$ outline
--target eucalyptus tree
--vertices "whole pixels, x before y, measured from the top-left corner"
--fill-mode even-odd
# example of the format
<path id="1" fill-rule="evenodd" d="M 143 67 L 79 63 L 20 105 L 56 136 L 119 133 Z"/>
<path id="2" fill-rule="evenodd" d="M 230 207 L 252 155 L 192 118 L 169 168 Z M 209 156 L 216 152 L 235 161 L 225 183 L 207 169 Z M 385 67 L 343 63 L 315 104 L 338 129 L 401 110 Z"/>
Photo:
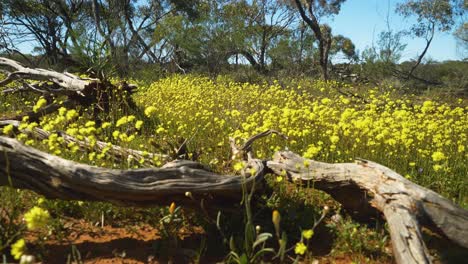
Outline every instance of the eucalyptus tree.
<path id="1" fill-rule="evenodd" d="M 250 27 L 245 33 L 247 40 L 248 48 L 256 59 L 258 71 L 265 72 L 267 69 L 267 65 L 271 60 L 270 50 L 279 42 L 285 40 L 295 19 L 294 12 L 290 7 L 283 4 L 283 1 L 277 0 L 253 0 L 251 6 L 252 13 L 251 11 L 245 18 Z"/>
<path id="2" fill-rule="evenodd" d="M 2 4 L 3 17 L 4 21 L 4 29 L 12 41 L 13 45 L 17 45 L 33 42 L 34 48 L 43 52 L 48 61 L 52 64 L 65 60 L 70 59 L 67 47 L 67 40 L 73 39 L 72 28 L 72 24 L 74 20 L 79 20 L 81 16 L 81 9 L 85 4 L 85 0 L 52 0 L 48 1 L 42 0 L 38 1 L 30 0 L 4 0 Z"/>
<path id="3" fill-rule="evenodd" d="M 173 12 L 163 20 L 155 30 L 154 39 L 159 43 L 164 44 L 165 52 L 171 63 L 180 66 L 192 67 L 198 65 L 206 68 L 211 72 L 218 72 L 229 64 L 233 59 L 237 62 L 246 61 L 256 70 L 260 72 L 266 72 L 268 64 L 272 61 L 269 57 L 269 51 L 280 38 L 285 37 L 290 25 L 294 18 L 293 13 L 278 1 L 257 0 L 253 1 L 237 1 L 217 0 L 215 1 L 200 1 L 196 7 L 199 14 L 195 17 L 191 17 L 178 12 Z"/>
<path id="4" fill-rule="evenodd" d="M 281 38 L 273 44 L 269 52 L 269 56 L 272 61 L 272 67 L 277 70 L 285 70 L 292 73 L 303 72 L 312 69 L 313 60 L 317 52 L 316 48 L 313 46 L 316 41 L 315 36 L 308 26 L 301 20 L 296 22 L 294 26 L 289 31 L 285 33 L 285 37 Z"/>
<path id="5" fill-rule="evenodd" d="M 454 34 L 457 40 L 457 44 L 459 48 L 460 54 L 464 57 L 465 61 L 468 57 L 468 22 L 464 22 L 457 30 Z"/>
<path id="6" fill-rule="evenodd" d="M 411 28 L 410 32 L 413 36 L 425 39 L 425 46 L 422 52 L 420 53 L 415 61 L 406 75 L 406 78 L 415 77 L 414 72 L 421 63 L 429 48 L 434 38 L 436 32 L 446 32 L 451 31 L 453 27 L 457 24 L 457 18 L 465 12 L 467 8 L 466 1 L 462 0 L 406 0 L 397 6 L 397 12 L 405 17 L 416 17 L 416 23 Z"/>
<path id="7" fill-rule="evenodd" d="M 319 62 L 321 69 L 322 78 L 325 80 L 329 80 L 328 69 L 330 48 L 331 48 L 333 39 L 332 34 L 332 30 L 330 26 L 324 23 L 320 23 L 320 18 L 335 15 L 339 13 L 342 5 L 346 0 L 310 0 L 306 1 L 300 0 L 294 0 L 295 5 L 297 8 L 301 17 L 304 21 L 312 30 L 318 42 Z"/>

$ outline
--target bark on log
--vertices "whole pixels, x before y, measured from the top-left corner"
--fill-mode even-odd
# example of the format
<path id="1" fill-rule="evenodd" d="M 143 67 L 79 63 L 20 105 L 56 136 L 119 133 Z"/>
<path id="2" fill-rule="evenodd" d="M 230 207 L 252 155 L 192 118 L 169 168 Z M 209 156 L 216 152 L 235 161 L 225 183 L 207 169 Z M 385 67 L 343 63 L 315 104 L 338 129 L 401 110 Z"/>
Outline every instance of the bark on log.
<path id="1" fill-rule="evenodd" d="M 61 92 L 71 94 L 77 94 L 84 95 L 83 92 L 90 84 L 97 81 L 93 79 L 84 79 L 69 73 L 59 73 L 55 71 L 37 68 L 37 69 L 28 68 L 13 60 L 1 57 L 0 58 L 0 66 L 4 66 L 12 68 L 15 71 L 11 72 L 7 72 L 7 76 L 4 80 L 0 81 L 0 86 L 4 86 L 16 80 L 21 79 L 26 79 L 44 81 L 50 81 L 57 85 L 59 88 L 52 90 L 56 92 Z"/>
<path id="2" fill-rule="evenodd" d="M 192 207 L 197 207 L 200 200 L 204 199 L 208 207 L 227 207 L 226 201 L 231 201 L 233 205 L 241 199 L 243 185 L 248 188 L 254 183 L 260 189 L 265 170 L 263 161 L 257 160 L 251 160 L 244 176 L 219 175 L 208 170 L 202 165 L 196 162 L 188 161 L 175 161 L 167 164 L 161 168 L 126 170 L 109 169 L 82 164 L 51 155 L 21 144 L 16 140 L 0 136 L 0 186 L 11 186 L 15 188 L 32 190 L 49 198 L 69 200 L 105 201 L 120 205 L 143 206 L 164 205 L 173 201 L 181 205 Z M 251 176 L 247 175 L 252 167 L 257 172 Z M 190 192 L 193 199 L 185 196 L 186 192 Z"/>
<path id="3" fill-rule="evenodd" d="M 23 145 L 15 139 L 0 137 L 0 179 L 0 185 L 9 185 L 16 188 L 29 189 L 51 198 L 75 200 L 106 201 L 120 205 L 145 206 L 174 202 L 188 207 L 197 208 L 201 200 L 207 207 L 222 208 L 234 206 L 241 198 L 243 188 L 250 188 L 254 183 L 256 192 L 264 188 L 264 174 L 270 171 L 280 175 L 286 172 L 291 181 L 314 181 L 314 187 L 330 194 L 348 210 L 366 214 L 380 212 L 388 222 L 397 263 L 431 263 L 431 258 L 422 239 L 421 226 L 428 227 L 463 247 L 468 249 L 468 212 L 462 209 L 436 193 L 413 183 L 386 167 L 369 161 L 360 160 L 355 163 L 330 164 L 305 159 L 289 151 L 275 153 L 274 160 L 266 162 L 252 158 L 243 172 L 243 176 L 219 175 L 208 170 L 199 163 L 190 161 L 174 161 L 158 169 L 119 170 L 96 167 L 82 164 L 60 158 Z M 252 169 L 256 172 L 253 176 L 248 176 Z M 185 196 L 186 192 L 191 192 L 190 197 Z"/>
<path id="4" fill-rule="evenodd" d="M 438 194 L 414 183 L 382 165 L 369 161 L 359 160 L 355 163 L 347 163 L 331 164 L 305 159 L 289 151 L 276 153 L 272 161 L 267 161 L 267 167 L 279 174 L 284 170 L 291 180 L 308 181 L 314 182 L 314 187 L 330 194 L 348 210 L 366 214 L 375 210 L 383 214 L 388 223 L 396 260 L 399 263 L 430 263 L 431 259 L 423 240 L 421 232 L 421 224 L 446 237 L 464 248 L 468 248 L 468 211 L 464 210 Z"/>
<path id="5" fill-rule="evenodd" d="M 103 81 L 96 79 L 82 78 L 66 72 L 62 73 L 51 70 L 36 68 L 34 69 L 26 67 L 15 61 L 7 58 L 0 57 L 0 72 L 6 74 L 6 78 L 0 81 L 0 87 L 5 86 L 15 81 L 19 81 L 23 87 L 12 89 L 8 88 L 1 91 L 2 94 L 12 92 L 28 90 L 48 96 L 64 95 L 68 97 L 67 103 L 70 105 L 75 104 L 81 105 L 87 107 L 93 105 L 93 117 L 96 122 L 101 122 L 98 113 L 103 112 L 108 113 L 111 104 L 119 103 L 120 108 L 138 110 L 131 96 L 136 86 L 123 82 L 118 85 L 121 87 L 116 87 L 108 81 Z M 37 120 L 38 118 L 50 113 L 61 107 L 59 104 L 51 104 L 35 112 L 30 112 L 24 115 L 13 117 L 0 117 L 0 120 L 13 119 L 20 120 L 25 116 L 29 116 L 30 120 Z M 34 84 L 30 84 L 29 81 L 39 81 Z"/>

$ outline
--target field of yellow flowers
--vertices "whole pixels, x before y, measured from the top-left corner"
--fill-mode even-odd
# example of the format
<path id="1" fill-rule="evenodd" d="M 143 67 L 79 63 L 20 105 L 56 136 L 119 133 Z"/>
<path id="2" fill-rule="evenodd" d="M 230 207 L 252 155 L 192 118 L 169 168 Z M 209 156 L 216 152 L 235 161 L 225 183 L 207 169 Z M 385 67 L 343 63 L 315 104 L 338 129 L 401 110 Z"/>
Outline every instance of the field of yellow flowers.
<path id="1" fill-rule="evenodd" d="M 37 122 L 30 122 L 26 117 L 21 123 L 19 133 L 10 126 L 6 126 L 0 132 L 5 135 L 15 137 L 26 144 L 66 158 L 98 166 L 121 168 L 137 168 L 146 166 L 145 159 L 152 159 L 153 164 L 162 165 L 165 161 L 157 155 L 150 158 L 149 153 L 169 153 L 184 140 L 188 140 L 189 158 L 195 158 L 222 173 L 235 170 L 229 162 L 231 154 L 228 138 L 234 138 L 238 144 L 253 135 L 268 129 L 274 129 L 288 136 L 287 140 L 274 135 L 260 140 L 254 144 L 255 157 L 269 159 L 274 152 L 287 148 L 308 158 L 330 162 L 349 162 L 358 157 L 381 163 L 413 181 L 440 193 L 466 208 L 468 204 L 467 194 L 468 164 L 468 105 L 466 99 L 442 100 L 413 95 L 408 92 L 387 87 L 370 88 L 356 87 L 341 83 L 306 80 L 274 81 L 257 84 L 239 83 L 222 76 L 214 79 L 191 75 L 175 75 L 152 83 L 136 80 L 131 81 L 140 85 L 138 91 L 133 97 L 141 111 L 124 113 L 116 107 L 98 125 L 84 109 L 68 109 L 64 107 Z M 35 99 L 26 97 L 19 99 L 7 96 L 0 104 L 0 113 L 12 113 L 29 109 L 35 111 L 46 104 L 45 98 Z M 111 147 L 117 145 L 143 151 L 143 158 L 128 157 L 126 161 L 117 162 L 107 154 Z M 45 202 L 56 216 L 60 210 L 83 210 L 79 215 L 93 214 L 84 212 L 96 207 L 77 204 L 70 202 Z M 84 150 L 72 142 L 66 142 L 57 131 L 63 131 L 67 134 L 89 143 L 89 148 Z M 25 243 L 21 236 L 11 231 L 13 239 L 3 238 L 3 243 L 16 241 L 22 245 L 14 247 L 13 255 L 20 255 L 18 248 Z M 27 132 L 39 127 L 51 133 L 47 139 L 39 139 Z M 49 212 L 43 212 L 33 204 L 28 205 L 41 214 L 43 219 L 50 218 Z M 106 143 L 106 147 L 96 148 L 98 140 Z"/>
<path id="2" fill-rule="evenodd" d="M 269 84 L 236 83 L 224 78 L 213 80 L 201 77 L 187 77 L 178 76 L 153 83 L 148 87 L 144 87 L 136 97 L 138 103 L 152 112 L 159 121 L 154 136 L 161 140 L 178 135 L 184 138 L 190 138 L 192 148 L 202 150 L 204 162 L 214 164 L 229 157 L 228 138 L 232 137 L 240 142 L 257 133 L 274 128 L 290 137 L 288 141 L 278 138 L 267 138 L 255 146 L 256 157 L 269 158 L 275 151 L 287 148 L 308 158 L 330 162 L 348 162 L 358 157 L 375 161 L 394 169 L 411 180 L 437 191 L 463 205 L 467 206 L 468 144 L 468 108 L 465 101 L 460 99 L 450 104 L 406 94 L 391 88 L 377 88 L 360 91 L 357 96 L 344 96 L 338 90 L 354 91 L 352 87 L 338 83 L 324 83 L 320 81 L 298 81 L 285 86 L 276 81 Z"/>

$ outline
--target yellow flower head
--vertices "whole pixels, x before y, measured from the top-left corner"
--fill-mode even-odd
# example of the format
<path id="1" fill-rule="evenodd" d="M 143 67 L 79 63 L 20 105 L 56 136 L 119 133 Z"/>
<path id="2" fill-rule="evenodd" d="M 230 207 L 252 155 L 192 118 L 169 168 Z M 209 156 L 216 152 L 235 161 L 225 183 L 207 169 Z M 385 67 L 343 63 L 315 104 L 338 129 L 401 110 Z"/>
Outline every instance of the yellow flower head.
<path id="1" fill-rule="evenodd" d="M 48 211 L 41 208 L 42 207 L 35 206 L 27 212 L 24 216 L 24 220 L 26 221 L 27 227 L 29 230 L 33 230 L 42 228 L 46 226 L 50 219 L 50 215 Z"/>
<path id="2" fill-rule="evenodd" d="M 299 243 L 296 243 L 295 249 L 295 253 L 299 255 L 303 255 L 306 251 L 307 250 L 307 246 L 302 242 L 297 242 Z"/>
<path id="3" fill-rule="evenodd" d="M 143 121 L 139 120 L 137 122 L 136 120 L 135 127 L 137 130 L 140 130 L 143 124 Z"/>
<path id="4" fill-rule="evenodd" d="M 244 162 L 241 161 L 234 164 L 234 169 L 235 171 L 239 171 L 243 169 L 245 165 Z"/>
<path id="5" fill-rule="evenodd" d="M 176 208 L 176 206 L 175 202 L 172 202 L 169 208 L 169 213 L 172 214 L 173 214 Z"/>
<path id="6" fill-rule="evenodd" d="M 157 108 L 153 106 L 150 106 L 146 108 L 144 112 L 147 117 L 151 117 L 153 113 L 155 113 L 157 110 Z"/>
<path id="7" fill-rule="evenodd" d="M 304 230 L 302 231 L 302 235 L 305 239 L 309 239 L 313 236 L 314 232 L 312 229 L 307 229 L 309 230 Z"/>
<path id="8" fill-rule="evenodd" d="M 433 162 L 434 161 L 436 162 L 439 161 L 446 159 L 446 156 L 444 155 L 445 154 L 439 151 L 435 152 L 432 155 Z"/>
<path id="9" fill-rule="evenodd" d="M 102 123 L 101 127 L 104 129 L 105 129 L 111 126 L 112 124 L 109 122 L 106 122 Z"/>
<path id="10" fill-rule="evenodd" d="M 47 104 L 47 100 L 41 97 L 37 102 L 35 106 L 34 105 L 33 110 L 35 113 L 41 108 Z"/>
<path id="11" fill-rule="evenodd" d="M 20 239 L 14 243 L 11 247 L 11 255 L 15 258 L 13 259 L 19 260 L 24 253 L 26 249 L 26 243 L 24 239 Z"/>
<path id="12" fill-rule="evenodd" d="M 76 110 L 72 109 L 70 110 L 68 110 L 66 114 L 66 118 L 67 120 L 71 120 L 77 117 L 78 117 L 79 114 L 78 114 Z"/>
<path id="13" fill-rule="evenodd" d="M 11 124 L 9 125 L 8 125 L 3 128 L 3 132 L 5 135 L 9 135 L 13 130 L 14 126 Z"/>

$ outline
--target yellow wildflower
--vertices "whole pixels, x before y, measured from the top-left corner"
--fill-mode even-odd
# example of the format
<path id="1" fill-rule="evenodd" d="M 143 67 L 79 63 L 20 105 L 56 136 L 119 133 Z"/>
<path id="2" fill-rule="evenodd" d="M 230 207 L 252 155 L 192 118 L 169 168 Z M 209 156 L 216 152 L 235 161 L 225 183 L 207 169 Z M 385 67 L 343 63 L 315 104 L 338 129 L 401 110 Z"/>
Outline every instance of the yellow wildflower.
<path id="1" fill-rule="evenodd" d="M 66 119 L 69 121 L 79 116 L 78 115 L 78 114 L 76 110 L 72 109 L 68 111 L 67 111 L 66 115 Z"/>
<path id="2" fill-rule="evenodd" d="M 136 120 L 135 127 L 137 130 L 140 130 L 143 124 L 143 121 L 139 120 L 137 122 Z"/>
<path id="3" fill-rule="evenodd" d="M 302 242 L 297 242 L 299 243 L 296 243 L 295 249 L 295 253 L 299 255 L 303 255 L 306 251 L 307 250 L 307 246 Z"/>
<path id="4" fill-rule="evenodd" d="M 20 239 L 14 243 L 11 247 L 11 254 L 14 258 L 15 260 L 19 260 L 24 253 L 25 253 L 26 247 L 26 243 L 24 239 Z"/>
<path id="5" fill-rule="evenodd" d="M 304 230 L 302 231 L 302 235 L 305 239 L 309 239 L 314 235 L 314 231 L 311 229 L 307 229 L 309 230 Z"/>
<path id="6" fill-rule="evenodd" d="M 103 124 L 102 122 L 101 128 L 106 129 L 106 128 L 111 126 L 111 123 L 109 122 L 104 122 Z"/>
<path id="7" fill-rule="evenodd" d="M 33 110 L 36 114 L 38 111 L 38 110 L 47 104 L 47 100 L 41 97 L 37 102 L 35 106 L 34 105 Z"/>
<path id="8" fill-rule="evenodd" d="M 153 113 L 155 113 L 157 110 L 157 108 L 153 106 L 151 106 L 147 107 L 144 111 L 144 112 L 147 117 L 151 117 Z"/>
<path id="9" fill-rule="evenodd" d="M 9 135 L 13 130 L 14 126 L 11 124 L 9 125 L 8 125 L 3 128 L 3 132 L 5 135 Z"/>
<path id="10" fill-rule="evenodd" d="M 438 164 L 437 164 L 433 166 L 434 171 L 436 171 L 436 172 L 442 169 L 444 167 Z"/>
<path id="11" fill-rule="evenodd" d="M 46 226 L 50 219 L 50 215 L 48 211 L 41 208 L 42 207 L 35 206 L 27 212 L 24 216 L 24 220 L 26 221 L 27 227 L 29 230 L 33 230 L 45 227 Z"/>
<path id="12" fill-rule="evenodd" d="M 235 171 L 239 171 L 243 169 L 245 165 L 244 162 L 240 161 L 236 163 L 235 162 L 234 167 L 233 165 Z"/>
<path id="13" fill-rule="evenodd" d="M 436 162 L 439 161 L 446 159 L 446 156 L 444 155 L 445 154 L 439 151 L 435 152 L 432 155 L 433 162 L 434 161 Z"/>

